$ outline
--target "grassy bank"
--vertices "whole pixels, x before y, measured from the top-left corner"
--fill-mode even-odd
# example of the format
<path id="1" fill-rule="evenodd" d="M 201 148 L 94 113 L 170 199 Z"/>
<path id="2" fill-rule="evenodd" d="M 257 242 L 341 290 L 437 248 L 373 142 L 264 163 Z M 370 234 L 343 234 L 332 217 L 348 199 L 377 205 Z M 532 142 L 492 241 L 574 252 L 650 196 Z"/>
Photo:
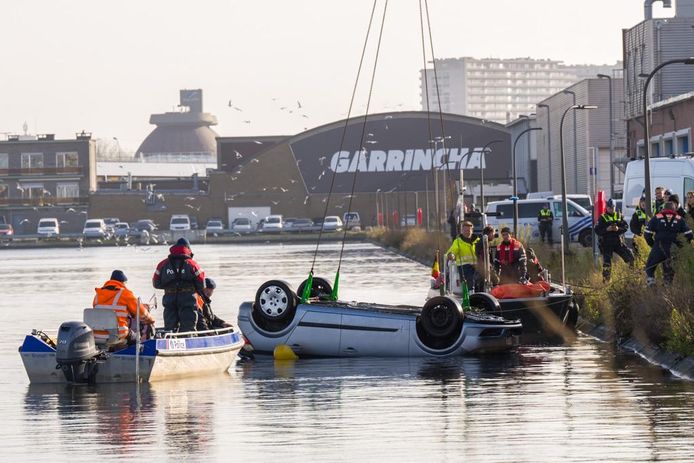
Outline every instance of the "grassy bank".
<path id="1" fill-rule="evenodd" d="M 644 343 L 649 343 L 683 356 L 694 355 L 694 247 L 686 245 L 673 251 L 673 264 L 676 270 L 675 281 L 669 287 L 662 284 L 662 269 L 657 271 L 658 283 L 655 287 L 646 287 L 644 269 L 647 256 L 646 251 L 637 257 L 634 268 L 625 265 L 616 255 L 613 260 L 612 279 L 603 284 L 600 268 L 594 268 L 592 250 L 588 248 L 572 248 L 570 253 L 566 255 L 566 279 L 576 292 L 581 310 L 581 316 L 596 324 L 606 324 L 620 337 L 633 337 Z M 404 230 L 387 230 L 383 228 L 376 228 L 367 233 L 368 238 L 385 246 L 395 248 L 423 263 L 431 263 L 437 247 L 443 254 L 452 243 L 448 235 L 415 228 Z M 533 244 L 533 249 L 543 265 L 551 271 L 553 280 L 561 280 L 561 259 L 560 248 Z M 650 250 L 642 238 L 636 238 L 639 249 Z"/>

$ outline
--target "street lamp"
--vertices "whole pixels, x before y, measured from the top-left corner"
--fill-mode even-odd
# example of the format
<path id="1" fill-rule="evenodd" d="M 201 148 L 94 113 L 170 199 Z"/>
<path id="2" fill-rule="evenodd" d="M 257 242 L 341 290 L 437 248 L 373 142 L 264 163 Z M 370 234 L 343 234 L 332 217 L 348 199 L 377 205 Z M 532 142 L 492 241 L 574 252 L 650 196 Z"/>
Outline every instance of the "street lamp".
<path id="1" fill-rule="evenodd" d="M 610 181 L 610 198 L 614 198 L 614 141 L 613 118 L 613 96 L 612 77 L 605 74 L 597 74 L 597 78 L 608 79 L 609 88 L 608 92 L 609 108 L 609 151 Z"/>
<path id="2" fill-rule="evenodd" d="M 598 107 L 594 105 L 572 105 L 566 109 L 562 115 L 560 122 L 560 159 L 561 163 L 562 189 L 562 221 L 563 251 L 568 252 L 569 243 L 568 210 L 567 201 L 565 161 L 563 135 L 563 125 L 565 117 L 570 110 L 588 110 L 597 109 Z M 565 272 L 562 268 L 562 274 Z"/>
<path id="3" fill-rule="evenodd" d="M 548 157 L 548 170 L 549 170 L 548 174 L 549 189 L 552 190 L 552 176 L 551 139 L 550 111 L 550 108 L 548 104 L 541 103 L 536 106 L 541 107 L 546 109 L 547 115 L 547 126 L 548 130 L 547 135 Z"/>
<path id="4" fill-rule="evenodd" d="M 650 162 L 650 124 L 648 123 L 647 104 L 647 92 L 649 83 L 655 74 L 662 68 L 671 64 L 678 64 L 694 65 L 694 57 L 687 57 L 689 58 L 675 59 L 666 61 L 655 67 L 648 76 L 644 84 L 643 93 L 642 109 L 644 120 L 644 170 L 645 179 L 646 213 L 649 218 L 652 214 L 651 191 Z"/>
<path id="5" fill-rule="evenodd" d="M 573 119 L 573 135 L 574 157 L 574 189 L 577 194 L 578 192 L 578 165 L 577 142 L 577 120 L 574 112 Z M 574 91 L 568 90 L 564 90 L 563 93 L 572 95 L 572 105 L 577 105 L 576 94 Z"/>
<path id="6" fill-rule="evenodd" d="M 524 130 L 517 135 L 514 141 L 513 145 L 512 154 L 513 196 L 512 198 L 514 206 L 514 210 L 513 225 L 514 236 L 517 237 L 518 219 L 519 214 L 518 211 L 518 196 L 517 185 L 516 162 L 516 149 L 517 143 L 521 136 L 528 132 L 533 131 L 542 130 L 542 127 L 531 127 Z"/>
<path id="7" fill-rule="evenodd" d="M 486 150 L 492 145 L 496 143 L 500 143 L 503 141 L 498 139 L 490 141 L 482 147 L 480 170 L 480 174 L 481 178 L 480 182 L 481 210 L 483 214 L 485 209 L 484 196 L 484 172 L 486 164 L 485 159 Z"/>

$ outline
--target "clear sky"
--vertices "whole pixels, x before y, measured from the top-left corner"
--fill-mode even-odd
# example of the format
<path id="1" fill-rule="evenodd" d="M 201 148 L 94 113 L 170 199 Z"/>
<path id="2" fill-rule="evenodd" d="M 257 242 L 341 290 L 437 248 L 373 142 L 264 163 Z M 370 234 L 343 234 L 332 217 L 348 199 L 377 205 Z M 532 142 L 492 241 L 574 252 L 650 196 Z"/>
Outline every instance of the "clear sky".
<path id="1" fill-rule="evenodd" d="M 20 133 L 25 120 L 31 133 L 54 133 L 64 139 L 83 129 L 102 139 L 117 137 L 124 150 L 134 150 L 154 126 L 148 125 L 149 114 L 175 110 L 179 88 L 203 88 L 204 108 L 220 119 L 216 131 L 223 136 L 290 134 L 341 118 L 346 114 L 373 0 L 219 0 L 203 1 L 163 0 L 4 0 L 0 8 L 0 41 L 3 45 L 0 60 L 0 132 Z M 515 57 L 552 58 L 571 64 L 611 64 L 621 58 L 621 30 L 643 20 L 643 0 L 428 0 L 436 58 L 467 56 L 509 58 Z M 422 66 L 418 0 L 390 0 L 377 72 L 371 111 L 419 109 L 419 70 Z M 675 10 L 663 10 L 659 3 L 654 6 L 654 17 L 672 16 Z M 364 85 L 358 96 L 357 113 L 362 112 L 367 98 Z M 369 55 L 369 73 L 372 65 L 374 55 Z"/>

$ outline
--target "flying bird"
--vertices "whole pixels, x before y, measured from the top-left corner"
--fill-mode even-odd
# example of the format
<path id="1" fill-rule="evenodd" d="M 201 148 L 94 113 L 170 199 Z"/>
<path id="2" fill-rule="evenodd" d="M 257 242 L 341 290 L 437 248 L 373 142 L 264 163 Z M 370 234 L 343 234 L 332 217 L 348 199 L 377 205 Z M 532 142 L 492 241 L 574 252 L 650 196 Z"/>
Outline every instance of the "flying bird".
<path id="1" fill-rule="evenodd" d="M 309 195 L 307 195 L 305 196 L 304 205 L 308 204 L 307 203 L 309 198 Z"/>
<path id="2" fill-rule="evenodd" d="M 288 192 L 289 190 L 283 187 L 280 187 L 280 190 L 283 192 Z"/>
<path id="3" fill-rule="evenodd" d="M 258 140 L 254 140 L 255 145 L 256 144 L 258 144 L 262 145 L 264 143 Z"/>
<path id="4" fill-rule="evenodd" d="M 253 163 L 257 163 L 260 161 L 256 158 L 255 158 L 250 161 Z"/>
<path id="5" fill-rule="evenodd" d="M 74 213 L 77 211 L 73 208 L 69 208 L 65 211 L 67 212 L 70 213 Z"/>
<path id="6" fill-rule="evenodd" d="M 30 221 L 30 220 L 25 218 L 25 220 L 24 218 L 21 222 L 20 220 L 20 225 L 21 225 L 25 223 L 29 223 Z"/>
<path id="7" fill-rule="evenodd" d="M 302 106 L 299 100 L 297 100 L 297 108 L 300 108 L 298 109 L 302 108 Z"/>
<path id="8" fill-rule="evenodd" d="M 234 150 L 235 155 L 236 159 L 240 159 L 244 156 L 241 153 L 236 150 Z"/>
<path id="9" fill-rule="evenodd" d="M 249 120 L 245 120 L 241 122 L 248 124 L 249 124 L 252 122 Z"/>

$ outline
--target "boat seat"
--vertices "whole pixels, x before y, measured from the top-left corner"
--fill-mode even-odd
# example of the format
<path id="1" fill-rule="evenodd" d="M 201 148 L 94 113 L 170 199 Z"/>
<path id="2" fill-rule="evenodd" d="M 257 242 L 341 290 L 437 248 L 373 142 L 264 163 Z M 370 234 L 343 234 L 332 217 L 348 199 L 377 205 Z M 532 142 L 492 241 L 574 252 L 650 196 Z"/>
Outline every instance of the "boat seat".
<path id="1" fill-rule="evenodd" d="M 118 319 L 114 311 L 110 310 L 104 310 L 89 308 L 83 310 L 83 320 L 94 332 L 95 344 L 110 347 L 122 344 L 124 342 L 119 336 L 119 328 Z"/>

